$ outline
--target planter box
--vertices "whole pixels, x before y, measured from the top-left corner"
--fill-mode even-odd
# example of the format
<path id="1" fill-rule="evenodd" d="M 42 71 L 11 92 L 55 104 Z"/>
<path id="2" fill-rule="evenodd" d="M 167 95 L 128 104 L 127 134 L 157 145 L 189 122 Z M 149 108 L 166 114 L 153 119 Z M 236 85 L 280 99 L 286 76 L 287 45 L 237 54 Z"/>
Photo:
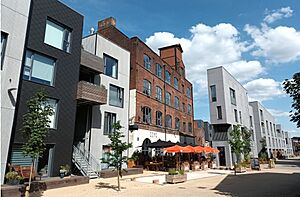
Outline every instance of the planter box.
<path id="1" fill-rule="evenodd" d="M 169 183 L 173 183 L 173 184 L 177 183 L 186 182 L 187 180 L 187 175 L 185 174 L 181 175 L 180 174 L 176 175 L 166 175 L 166 182 Z"/>
<path id="2" fill-rule="evenodd" d="M 237 173 L 241 173 L 246 172 L 246 169 L 243 167 L 238 167 L 235 169 Z"/>

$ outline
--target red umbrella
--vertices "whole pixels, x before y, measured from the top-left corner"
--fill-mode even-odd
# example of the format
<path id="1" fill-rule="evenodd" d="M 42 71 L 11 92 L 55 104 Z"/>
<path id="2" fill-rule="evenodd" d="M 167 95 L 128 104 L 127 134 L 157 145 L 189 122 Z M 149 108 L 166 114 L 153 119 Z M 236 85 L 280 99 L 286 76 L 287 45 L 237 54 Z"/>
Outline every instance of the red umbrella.
<path id="1" fill-rule="evenodd" d="M 204 151 L 204 147 L 199 146 L 195 146 L 197 147 L 194 147 L 194 151 L 197 153 L 205 152 Z"/>
<path id="2" fill-rule="evenodd" d="M 212 153 L 213 152 L 211 147 L 210 146 L 206 146 L 202 149 L 204 149 L 203 152 L 208 153 Z"/>
<path id="3" fill-rule="evenodd" d="M 188 153 L 193 152 L 193 150 L 187 147 L 183 147 L 176 145 L 175 146 L 169 147 L 164 149 L 165 152 L 172 153 Z"/>

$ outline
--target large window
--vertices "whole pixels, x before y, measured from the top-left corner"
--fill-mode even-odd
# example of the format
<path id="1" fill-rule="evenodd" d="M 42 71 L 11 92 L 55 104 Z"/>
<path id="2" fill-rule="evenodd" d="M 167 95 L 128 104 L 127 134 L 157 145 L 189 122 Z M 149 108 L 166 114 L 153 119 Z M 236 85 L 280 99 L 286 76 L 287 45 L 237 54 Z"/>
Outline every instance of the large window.
<path id="1" fill-rule="evenodd" d="M 179 110 L 180 108 L 180 104 L 179 99 L 176 95 L 175 98 L 175 108 Z"/>
<path id="2" fill-rule="evenodd" d="M 171 84 L 171 76 L 170 72 L 166 70 L 165 73 L 165 81 L 169 84 Z"/>
<path id="3" fill-rule="evenodd" d="M 192 132 L 192 123 L 189 122 L 188 125 L 188 131 L 191 132 Z"/>
<path id="4" fill-rule="evenodd" d="M 188 104 L 188 114 L 191 114 L 192 113 L 192 109 L 190 104 Z"/>
<path id="5" fill-rule="evenodd" d="M 166 117 L 165 123 L 166 127 L 171 128 L 172 128 L 172 116 L 168 115 Z"/>
<path id="6" fill-rule="evenodd" d="M 144 79 L 143 84 L 143 93 L 149 96 L 151 96 L 151 82 L 147 81 L 149 80 Z"/>
<path id="7" fill-rule="evenodd" d="M 144 54 L 144 66 L 147 70 L 151 70 L 151 61 L 150 57 Z"/>
<path id="8" fill-rule="evenodd" d="M 261 121 L 264 121 L 263 111 L 260 109 L 260 115 Z"/>
<path id="9" fill-rule="evenodd" d="M 236 109 L 234 109 L 235 122 L 238 122 L 238 114 Z"/>
<path id="10" fill-rule="evenodd" d="M 187 88 L 187 95 L 190 99 L 191 97 L 191 89 L 189 88 Z"/>
<path id="11" fill-rule="evenodd" d="M 112 77 L 116 79 L 118 78 L 118 60 L 109 56 L 105 54 L 103 55 L 104 61 L 104 74 L 108 76 Z"/>
<path id="12" fill-rule="evenodd" d="M 110 105 L 123 108 L 124 93 L 124 89 L 114 85 L 110 85 L 109 96 L 109 105 Z"/>
<path id="13" fill-rule="evenodd" d="M 167 105 L 171 105 L 171 94 L 168 92 L 166 92 L 165 98 L 165 102 Z"/>
<path id="14" fill-rule="evenodd" d="M 50 123 L 49 124 L 50 128 L 56 129 L 57 127 L 57 113 L 58 115 L 57 105 L 58 101 L 56 99 L 52 99 L 48 98 L 45 103 L 41 104 L 44 106 L 46 106 L 46 105 L 51 107 L 53 111 L 53 114 L 50 116 L 49 117 Z"/>
<path id="15" fill-rule="evenodd" d="M 23 79 L 24 79 L 48 85 L 53 86 L 54 81 L 55 61 L 54 59 L 47 57 L 46 56 L 31 52 L 32 51 L 26 51 L 26 56 L 24 68 Z"/>
<path id="16" fill-rule="evenodd" d="M 160 64 L 156 64 L 156 75 L 160 78 L 162 78 L 162 66 Z"/>
<path id="17" fill-rule="evenodd" d="M 151 109 L 148 107 L 144 107 L 142 108 L 143 116 L 143 122 L 147 124 L 151 124 Z"/>
<path id="18" fill-rule="evenodd" d="M 175 76 L 174 79 L 174 86 L 178 91 L 179 87 L 178 88 L 179 84 L 178 86 L 178 80 Z"/>
<path id="19" fill-rule="evenodd" d="M 105 112 L 104 117 L 104 133 L 102 134 L 107 135 L 112 134 L 113 130 L 114 132 L 113 126 L 116 122 L 116 115 L 115 113 Z"/>
<path id="20" fill-rule="evenodd" d="M 218 119 L 222 119 L 222 110 L 221 106 L 217 106 L 217 117 Z"/>
<path id="21" fill-rule="evenodd" d="M 3 69 L 3 65 L 4 61 L 5 51 L 7 43 L 7 39 L 8 35 L 7 33 L 1 32 L 1 70 Z"/>
<path id="22" fill-rule="evenodd" d="M 211 95 L 211 101 L 213 102 L 217 101 L 216 92 L 216 86 L 215 85 L 211 85 L 210 87 Z"/>
<path id="23" fill-rule="evenodd" d="M 182 103 L 182 111 L 185 112 L 186 110 L 185 103 Z"/>
<path id="24" fill-rule="evenodd" d="M 156 86 L 156 99 L 160 101 L 161 103 L 162 99 L 162 89 L 158 86 Z"/>
<path id="25" fill-rule="evenodd" d="M 44 40 L 45 43 L 50 45 L 56 48 L 63 50 L 67 52 L 70 52 L 71 34 L 71 30 L 52 21 L 48 20 L 46 22 L 46 28 Z"/>
<path id="26" fill-rule="evenodd" d="M 183 132 L 187 131 L 186 130 L 186 122 L 183 122 Z"/>
<path id="27" fill-rule="evenodd" d="M 242 115 L 241 111 L 239 111 L 240 123 L 241 125 L 242 123 Z"/>
<path id="28" fill-rule="evenodd" d="M 158 111 L 156 111 L 156 125 L 158 126 L 162 126 L 162 112 Z"/>
<path id="29" fill-rule="evenodd" d="M 179 118 L 175 118 L 175 129 L 180 130 L 180 119 Z"/>
<path id="30" fill-rule="evenodd" d="M 230 89 L 230 94 L 231 104 L 236 105 L 236 98 L 235 89 L 234 91 L 231 87 Z"/>

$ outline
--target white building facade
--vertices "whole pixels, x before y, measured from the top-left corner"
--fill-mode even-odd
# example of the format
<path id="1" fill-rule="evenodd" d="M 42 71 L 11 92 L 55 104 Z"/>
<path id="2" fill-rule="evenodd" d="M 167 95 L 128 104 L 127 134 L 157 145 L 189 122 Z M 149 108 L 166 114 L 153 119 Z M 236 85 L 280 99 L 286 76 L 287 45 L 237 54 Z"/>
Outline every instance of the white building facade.
<path id="1" fill-rule="evenodd" d="M 221 152 L 217 155 L 217 165 L 221 166 L 225 166 L 229 168 L 233 167 L 235 161 L 235 157 L 232 153 L 231 148 L 228 141 L 230 140 L 230 132 L 233 128 L 234 125 L 240 125 L 241 129 L 245 129 L 252 130 L 252 150 L 250 154 L 251 157 L 257 157 L 256 142 L 256 138 L 254 130 L 253 118 L 253 114 L 252 107 L 249 106 L 248 101 L 247 91 L 227 70 L 222 67 L 217 67 L 207 70 L 209 99 L 210 113 L 210 119 L 212 126 L 213 124 L 214 132 L 212 142 L 212 146 Z"/>
<path id="2" fill-rule="evenodd" d="M 3 184 L 6 165 L 12 129 L 15 112 L 15 105 L 16 103 L 22 64 L 22 60 L 24 49 L 30 5 L 30 0 L 19 1 L 17 0 L 2 0 L 1 3 L 1 69 L 0 73 L 1 87 L 1 111 L 0 115 L 1 119 L 1 184 Z"/>
<path id="3" fill-rule="evenodd" d="M 90 145 L 90 153 L 101 163 L 101 158 L 105 158 L 105 152 L 111 151 L 108 145 L 110 142 L 108 135 L 113 131 L 112 127 L 115 122 L 119 121 L 123 128 L 121 130 L 124 136 L 123 141 L 128 142 L 129 138 L 128 137 L 129 130 L 128 129 L 129 101 L 129 91 L 130 69 L 130 52 L 110 41 L 98 34 L 93 34 L 83 38 L 82 43 L 84 49 L 104 59 L 104 74 L 100 75 L 101 82 L 107 89 L 107 104 L 93 107 L 93 110 Z M 107 168 L 107 164 L 101 164 L 101 170 Z M 101 125 L 99 127 L 92 126 L 94 125 Z"/>

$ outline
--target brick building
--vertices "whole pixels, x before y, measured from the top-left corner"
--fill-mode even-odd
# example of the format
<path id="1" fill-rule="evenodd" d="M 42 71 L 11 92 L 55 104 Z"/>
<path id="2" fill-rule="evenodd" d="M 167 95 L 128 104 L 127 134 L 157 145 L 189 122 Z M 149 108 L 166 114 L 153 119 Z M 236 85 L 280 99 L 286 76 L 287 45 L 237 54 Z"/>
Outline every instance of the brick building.
<path id="1" fill-rule="evenodd" d="M 116 28 L 116 20 L 112 17 L 98 22 L 98 33 L 124 48 L 130 51 L 130 106 L 129 115 L 130 125 L 136 125 L 139 129 L 130 132 L 129 139 L 133 144 L 133 148 L 142 147 L 148 143 L 157 141 L 157 139 L 175 142 L 190 143 L 194 144 L 193 105 L 192 84 L 185 78 L 185 66 L 182 59 L 182 54 L 183 50 L 179 44 L 165 47 L 159 49 L 160 55 L 156 54 L 153 50 L 137 37 L 129 38 Z"/>

